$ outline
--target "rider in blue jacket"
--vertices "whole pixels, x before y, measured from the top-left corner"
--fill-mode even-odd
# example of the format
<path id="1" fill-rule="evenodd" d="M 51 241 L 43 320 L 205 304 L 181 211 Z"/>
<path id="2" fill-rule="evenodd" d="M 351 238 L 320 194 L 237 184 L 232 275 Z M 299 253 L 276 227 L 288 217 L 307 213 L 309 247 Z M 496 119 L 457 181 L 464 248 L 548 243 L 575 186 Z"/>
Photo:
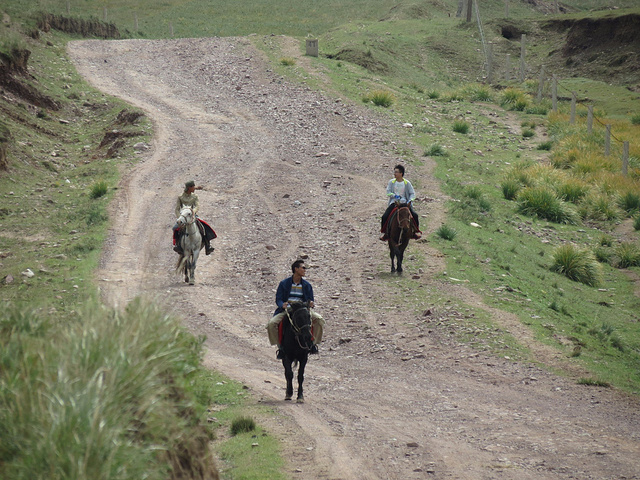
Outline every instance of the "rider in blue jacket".
<path id="1" fill-rule="evenodd" d="M 292 276 L 284 279 L 279 284 L 276 293 L 276 301 L 277 307 L 272 318 L 269 321 L 267 325 L 268 334 L 271 345 L 278 345 L 277 358 L 281 359 L 283 356 L 279 348 L 279 337 L 278 328 L 280 323 L 284 318 L 286 309 L 289 303 L 294 302 L 309 302 L 310 311 L 314 341 L 314 346 L 310 353 L 317 353 L 317 344 L 321 342 L 323 334 L 323 328 L 326 320 L 314 310 L 314 300 L 313 289 L 310 283 L 303 278 L 306 274 L 306 267 L 303 260 L 297 260 L 291 265 L 292 272 Z"/>

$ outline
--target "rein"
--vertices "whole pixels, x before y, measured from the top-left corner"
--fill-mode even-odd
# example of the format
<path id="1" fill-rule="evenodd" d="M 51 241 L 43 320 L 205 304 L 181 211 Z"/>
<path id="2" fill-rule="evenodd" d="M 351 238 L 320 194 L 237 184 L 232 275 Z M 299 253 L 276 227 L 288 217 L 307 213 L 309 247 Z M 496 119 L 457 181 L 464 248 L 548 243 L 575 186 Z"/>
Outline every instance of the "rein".
<path id="1" fill-rule="evenodd" d="M 300 341 L 300 337 L 303 329 L 311 329 L 311 325 L 305 325 L 301 328 L 296 325 L 293 321 L 289 313 L 288 309 L 285 309 L 286 315 L 291 325 L 294 330 L 294 336 L 297 342 L 299 347 L 304 350 L 310 350 L 311 347 L 303 346 Z M 303 307 L 306 308 L 308 307 Z"/>

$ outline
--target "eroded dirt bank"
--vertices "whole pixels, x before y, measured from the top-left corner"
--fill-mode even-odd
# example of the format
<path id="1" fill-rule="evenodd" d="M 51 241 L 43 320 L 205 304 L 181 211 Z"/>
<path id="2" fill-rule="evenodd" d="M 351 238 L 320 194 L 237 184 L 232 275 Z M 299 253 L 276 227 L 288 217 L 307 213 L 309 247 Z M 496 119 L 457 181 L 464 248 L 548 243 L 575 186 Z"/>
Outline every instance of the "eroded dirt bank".
<path id="1" fill-rule="evenodd" d="M 276 418 L 260 420 L 267 428 L 284 439 L 290 478 L 347 480 L 431 478 L 484 479 L 640 479 L 640 402 L 607 389 L 582 387 L 533 367 L 483 355 L 438 333 L 435 322 L 454 322 L 463 312 L 437 304 L 429 318 L 412 316 L 386 302 L 396 282 L 377 268 L 388 263 L 384 245 L 377 240 L 378 218 L 384 207 L 384 189 L 396 161 L 386 143 L 396 126 L 386 125 L 356 105 L 323 96 L 275 76 L 246 39 L 217 39 L 150 41 L 79 41 L 68 48 L 80 72 L 94 85 L 145 110 L 156 125 L 152 152 L 125 178 L 113 210 L 114 225 L 98 277 L 106 301 L 120 306 L 138 294 L 153 295 L 178 312 L 193 332 L 207 335 L 207 364 L 245 383 L 256 396 L 282 413 Z M 273 310 L 275 288 L 297 256 L 306 256 L 318 308 L 327 320 L 326 341 L 307 367 L 305 405 L 285 404 L 283 371 L 266 339 L 264 325 Z M 175 198 L 188 178 L 200 184 L 201 216 L 212 222 L 219 235 L 213 256 L 200 258 L 196 287 L 185 286 L 173 272 L 175 256 L 169 245 Z M 418 205 L 427 232 L 440 225 L 443 201 L 428 164 L 420 171 L 407 171 L 407 178 L 420 175 L 424 186 L 418 196 L 432 200 Z M 427 256 L 429 267 L 418 273 L 407 260 L 407 275 L 416 275 L 416 294 L 454 288 L 439 282 L 442 260 L 423 241 L 408 247 Z M 533 340 L 511 316 L 492 310 L 499 322 L 550 361 L 563 362 Z M 481 301 L 459 286 L 455 288 L 462 301 Z"/>

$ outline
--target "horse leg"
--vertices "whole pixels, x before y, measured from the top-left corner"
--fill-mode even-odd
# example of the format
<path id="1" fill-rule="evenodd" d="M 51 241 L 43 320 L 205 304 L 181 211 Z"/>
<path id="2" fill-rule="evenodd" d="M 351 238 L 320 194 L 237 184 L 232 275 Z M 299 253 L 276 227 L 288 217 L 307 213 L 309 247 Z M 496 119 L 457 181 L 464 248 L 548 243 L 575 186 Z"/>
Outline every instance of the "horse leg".
<path id="1" fill-rule="evenodd" d="M 303 389 L 304 373 L 307 361 L 307 358 L 302 358 L 299 363 L 297 380 L 298 380 L 297 403 L 304 403 Z"/>
<path id="2" fill-rule="evenodd" d="M 184 266 L 183 273 L 184 271 L 184 279 L 185 283 L 188 283 L 189 281 L 189 267 L 190 261 L 189 263 L 188 257 L 185 261 Z"/>
<path id="3" fill-rule="evenodd" d="M 281 360 L 285 370 L 286 388 L 286 392 L 285 401 L 289 401 L 292 399 L 293 391 L 293 374 L 292 363 L 290 359 L 286 357 Z"/>
<path id="4" fill-rule="evenodd" d="M 402 274 L 403 270 L 402 265 L 403 259 L 403 255 L 404 253 L 401 249 L 398 253 L 397 258 L 397 272 L 398 274 Z"/>
<path id="5" fill-rule="evenodd" d="M 199 256 L 199 251 L 201 250 L 195 250 L 192 255 L 192 259 L 190 271 L 190 279 L 189 284 L 194 286 L 195 282 L 195 272 L 197 260 Z"/>
<path id="6" fill-rule="evenodd" d="M 403 271 L 402 264 L 403 262 L 404 252 L 409 242 L 407 241 L 398 247 L 397 258 L 397 271 L 400 275 Z"/>
<path id="7" fill-rule="evenodd" d="M 394 262 L 395 253 L 395 249 L 390 243 L 389 246 L 390 251 L 391 267 L 391 273 L 395 273 L 396 271 L 395 263 Z"/>

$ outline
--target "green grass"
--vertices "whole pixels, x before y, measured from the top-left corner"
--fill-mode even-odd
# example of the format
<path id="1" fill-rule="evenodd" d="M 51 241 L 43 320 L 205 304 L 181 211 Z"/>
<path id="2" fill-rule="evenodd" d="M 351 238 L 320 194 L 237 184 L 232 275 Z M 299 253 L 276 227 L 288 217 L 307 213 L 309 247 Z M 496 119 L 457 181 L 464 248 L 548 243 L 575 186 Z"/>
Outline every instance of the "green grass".
<path id="1" fill-rule="evenodd" d="M 32 311 L 19 304 L 4 304 L 0 318 L 0 365 L 0 429 L 3 439 L 0 455 L 0 477 L 5 478 L 48 478 L 56 471 L 61 477 L 80 479 L 161 477 L 169 472 L 190 471 L 190 478 L 204 478 L 214 467 L 206 453 L 213 433 L 205 421 L 206 405 L 198 404 L 189 390 L 188 377 L 198 368 L 202 341 L 190 336 L 177 322 L 146 302 L 131 303 L 122 313 L 95 306 L 86 306 L 77 316 L 62 323 L 54 322 L 45 313 Z"/>

